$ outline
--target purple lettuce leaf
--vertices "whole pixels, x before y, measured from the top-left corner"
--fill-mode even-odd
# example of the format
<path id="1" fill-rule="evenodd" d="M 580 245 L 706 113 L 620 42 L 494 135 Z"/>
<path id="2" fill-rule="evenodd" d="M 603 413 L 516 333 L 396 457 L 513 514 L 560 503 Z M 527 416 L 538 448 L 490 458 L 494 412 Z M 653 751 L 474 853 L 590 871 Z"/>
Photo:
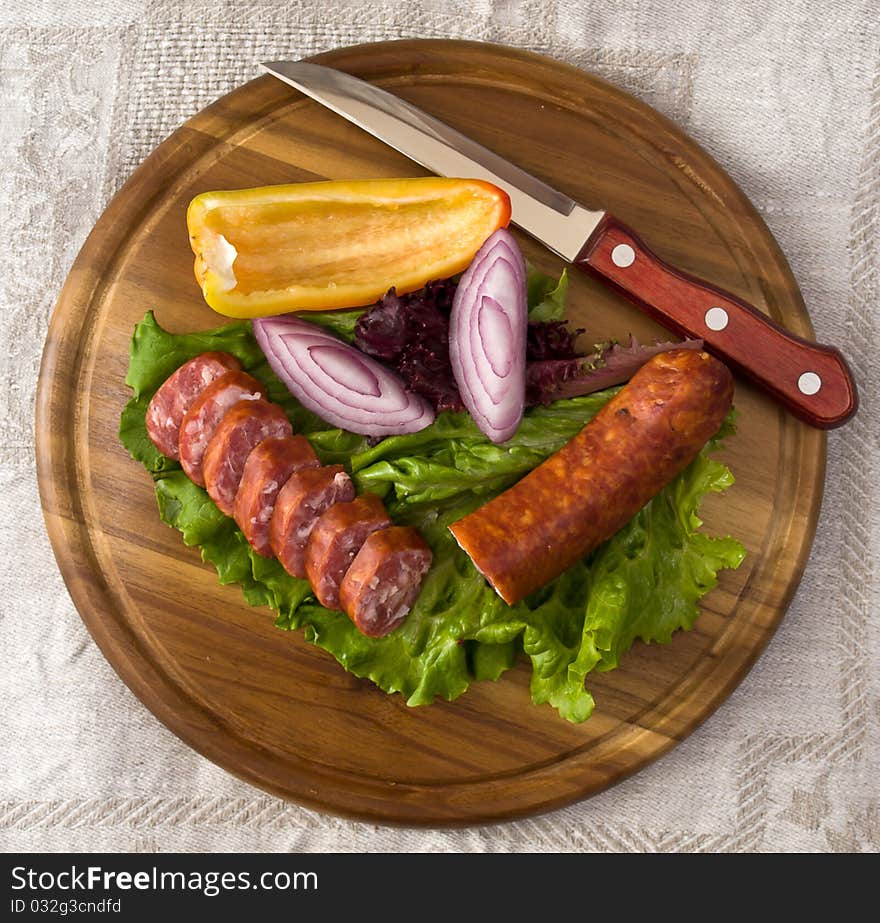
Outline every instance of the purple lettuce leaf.
<path id="1" fill-rule="evenodd" d="M 677 348 L 702 349 L 703 341 L 698 339 L 642 345 L 631 335 L 627 346 L 615 342 L 600 345 L 589 355 L 566 359 L 554 359 L 532 362 L 527 365 L 527 385 L 526 400 L 528 405 L 547 404 L 557 400 L 585 395 L 628 381 L 643 364 L 657 354 Z"/>
<path id="2" fill-rule="evenodd" d="M 393 289 L 358 318 L 354 331 L 354 343 L 362 351 L 392 368 L 402 377 L 408 388 L 426 398 L 438 412 L 464 410 L 452 370 L 449 354 L 449 317 L 456 286 L 454 279 L 433 281 L 417 292 L 399 296 Z M 587 394 L 625 382 L 653 355 L 675 348 L 702 348 L 702 340 L 691 340 L 640 345 L 632 336 L 627 346 L 615 342 L 595 345 L 590 353 L 579 351 L 576 340 L 584 331 L 570 328 L 568 322 L 553 315 L 545 320 L 529 322 L 527 336 L 526 405 L 533 406 Z M 565 293 L 561 280 L 554 291 Z"/>

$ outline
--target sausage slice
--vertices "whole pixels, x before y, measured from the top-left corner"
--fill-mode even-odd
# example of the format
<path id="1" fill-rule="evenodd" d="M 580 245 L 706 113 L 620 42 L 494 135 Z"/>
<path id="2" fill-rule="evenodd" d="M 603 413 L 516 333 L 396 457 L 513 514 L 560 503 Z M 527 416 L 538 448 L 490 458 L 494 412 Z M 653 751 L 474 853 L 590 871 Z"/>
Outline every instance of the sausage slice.
<path id="1" fill-rule="evenodd" d="M 204 488 L 205 484 L 202 468 L 205 450 L 221 419 L 234 404 L 241 400 L 254 400 L 264 396 L 265 389 L 260 382 L 242 370 L 228 372 L 215 380 L 202 391 L 184 416 L 179 435 L 179 460 L 184 471 L 193 482 Z"/>
<path id="2" fill-rule="evenodd" d="M 652 357 L 571 441 L 505 492 L 450 526 L 453 535 L 501 597 L 511 605 L 555 578 L 615 533 L 695 458 L 708 439 L 717 432 L 732 402 L 733 378 L 726 366 L 705 352 L 680 348 Z"/>
<path id="3" fill-rule="evenodd" d="M 391 632 L 403 621 L 418 597 L 423 579 L 431 564 L 433 553 L 415 528 L 393 526 L 371 533 L 358 552 L 340 584 L 339 595 L 341 607 L 360 631 L 369 637 L 381 637 Z"/>
<path id="4" fill-rule="evenodd" d="M 281 406 L 260 400 L 240 401 L 227 411 L 218 425 L 206 449 L 203 464 L 203 473 L 207 492 L 223 513 L 232 517 L 234 510 L 234 503 L 247 459 L 253 449 L 267 438 L 292 436 L 292 427 Z"/>
<path id="5" fill-rule="evenodd" d="M 166 457 L 177 460 L 179 456 L 179 432 L 185 414 L 201 392 L 217 378 L 232 370 L 241 368 L 239 361 L 230 354 L 222 352 L 206 352 L 184 363 L 160 386 L 149 403 L 146 414 L 146 429 L 152 444 Z"/>
<path id="6" fill-rule="evenodd" d="M 247 458 L 234 504 L 234 518 L 248 541 L 257 553 L 265 557 L 273 557 L 269 539 L 269 528 L 278 495 L 285 483 L 294 472 L 306 467 L 318 467 L 320 463 L 311 445 L 306 438 L 300 435 L 281 437 L 273 437 L 260 442 Z"/>
<path id="7" fill-rule="evenodd" d="M 293 474 L 279 491 L 269 529 L 269 543 L 272 551 L 289 574 L 302 579 L 307 577 L 305 563 L 306 549 L 312 530 L 319 517 L 335 503 L 353 501 L 356 494 L 353 482 L 340 464 L 315 468 L 306 468 Z"/>
<path id="8" fill-rule="evenodd" d="M 327 509 L 315 523 L 306 548 L 306 573 L 319 603 L 329 609 L 338 609 L 340 605 L 339 591 L 340 585 L 355 556 L 369 535 L 392 524 L 380 498 L 373 493 L 366 493 L 350 502 L 337 503 Z"/>

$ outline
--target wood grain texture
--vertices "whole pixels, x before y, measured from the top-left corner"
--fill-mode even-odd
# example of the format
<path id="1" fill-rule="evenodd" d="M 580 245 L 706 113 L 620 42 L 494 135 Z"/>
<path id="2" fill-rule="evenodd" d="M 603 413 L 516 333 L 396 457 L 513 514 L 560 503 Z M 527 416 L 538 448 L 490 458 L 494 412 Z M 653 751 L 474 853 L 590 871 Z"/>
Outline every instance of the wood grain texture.
<path id="1" fill-rule="evenodd" d="M 130 394 L 124 384 L 131 332 L 148 308 L 174 332 L 214 327 L 220 319 L 205 306 L 193 277 L 184 214 L 191 197 L 206 190 L 309 180 L 422 175 L 423 171 L 384 145 L 270 77 L 260 77 L 199 113 L 158 148 L 110 204 L 81 251 L 59 299 L 46 344 L 39 384 L 36 427 L 39 482 L 47 527 L 65 581 L 85 624 L 120 676 L 156 716 L 197 751 L 259 787 L 321 810 L 397 824 L 466 824 L 539 812 L 591 795 L 639 769 L 675 745 L 727 697 L 769 641 L 798 583 L 814 534 L 824 476 L 825 434 L 794 419 L 747 383 L 738 379 L 739 432 L 720 453 L 738 479 L 726 496 L 711 496 L 702 507 L 708 532 L 739 536 L 749 554 L 706 598 L 696 628 L 665 646 L 636 644 L 617 671 L 589 678 L 598 707 L 589 722 L 575 726 L 529 701 L 527 666 L 518 666 L 496 683 L 477 683 L 457 701 L 415 709 L 344 672 L 330 656 L 273 627 L 269 610 L 248 608 L 236 587 L 220 587 L 212 569 L 158 518 L 151 479 L 117 442 L 119 415 Z M 812 337 L 810 322 L 793 276 L 769 231 L 734 183 L 695 143 L 653 110 L 589 74 L 539 56 L 490 45 L 440 41 L 408 41 L 341 49 L 315 58 L 398 93 L 592 207 L 604 205 L 643 234 L 660 257 L 745 299 L 798 336 Z M 572 319 L 596 338 L 663 335 L 661 328 L 593 278 L 575 272 L 568 297 Z M 528 238 L 519 236 L 528 259 L 547 272 L 559 273 L 562 263 Z"/>

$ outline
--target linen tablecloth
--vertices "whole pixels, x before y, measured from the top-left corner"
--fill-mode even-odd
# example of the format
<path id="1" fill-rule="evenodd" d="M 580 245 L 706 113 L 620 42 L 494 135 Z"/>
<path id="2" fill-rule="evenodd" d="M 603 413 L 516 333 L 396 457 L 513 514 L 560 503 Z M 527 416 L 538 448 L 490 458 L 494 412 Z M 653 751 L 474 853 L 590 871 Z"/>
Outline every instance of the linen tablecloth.
<path id="1" fill-rule="evenodd" d="M 0 580 L 0 849 L 12 850 L 425 851 L 876 851 L 880 845 L 878 613 L 878 241 L 880 237 L 880 25 L 872 2 L 739 2 L 564 0 L 390 0 L 376 3 L 110 0 L 8 0 L 0 6 L 0 328 L 2 335 L 0 410 L 2 576 Z M 850 359 L 863 396 L 860 414 L 829 436 L 826 493 L 813 551 L 794 601 L 773 640 L 745 681 L 704 725 L 657 763 L 588 801 L 528 820 L 460 830 L 397 829 L 342 820 L 275 799 L 234 778 L 193 752 L 157 722 L 107 665 L 76 613 L 57 569 L 42 521 L 34 467 L 33 412 L 39 362 L 51 311 L 76 252 L 109 199 L 150 150 L 191 114 L 256 74 L 258 60 L 299 57 L 353 43 L 411 37 L 448 37 L 497 42 L 545 53 L 605 77 L 665 113 L 713 154 L 754 201 L 791 263 L 810 310 L 818 341 L 838 344 Z"/>

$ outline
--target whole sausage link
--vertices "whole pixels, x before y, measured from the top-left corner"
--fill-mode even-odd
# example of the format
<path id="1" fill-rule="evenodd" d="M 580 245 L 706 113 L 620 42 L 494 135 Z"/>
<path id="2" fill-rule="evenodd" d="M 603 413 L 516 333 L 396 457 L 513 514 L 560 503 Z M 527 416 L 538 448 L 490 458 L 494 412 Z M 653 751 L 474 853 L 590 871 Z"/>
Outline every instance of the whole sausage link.
<path id="1" fill-rule="evenodd" d="M 449 527 L 456 539 L 498 593 L 508 604 L 514 604 L 555 578 L 623 527 L 640 509 L 694 459 L 708 439 L 717 432 L 730 407 L 733 394 L 733 377 L 725 365 L 702 351 L 679 349 L 653 356 L 572 440 L 507 491 Z"/>

